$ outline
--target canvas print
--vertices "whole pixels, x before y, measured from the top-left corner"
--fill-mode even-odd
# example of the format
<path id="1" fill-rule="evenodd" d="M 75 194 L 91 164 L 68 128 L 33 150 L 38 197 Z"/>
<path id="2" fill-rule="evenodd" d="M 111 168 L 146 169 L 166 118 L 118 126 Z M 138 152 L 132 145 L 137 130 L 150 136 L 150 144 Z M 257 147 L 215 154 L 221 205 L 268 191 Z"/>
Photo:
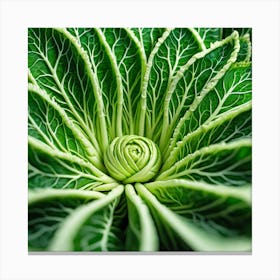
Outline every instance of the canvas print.
<path id="1" fill-rule="evenodd" d="M 251 252 L 251 237 L 252 111 L 252 71 L 251 67 L 252 33 L 251 28 L 29 28 L 28 34 L 28 252 L 119 252 L 128 251 L 151 252 L 161 251 L 206 252 Z"/>

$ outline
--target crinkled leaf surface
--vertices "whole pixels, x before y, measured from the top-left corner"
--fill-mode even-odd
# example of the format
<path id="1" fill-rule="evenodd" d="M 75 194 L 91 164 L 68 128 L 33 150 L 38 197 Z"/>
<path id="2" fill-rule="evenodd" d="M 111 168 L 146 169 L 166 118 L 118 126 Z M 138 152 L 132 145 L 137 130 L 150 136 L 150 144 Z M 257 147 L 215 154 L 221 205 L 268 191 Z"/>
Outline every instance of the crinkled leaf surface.
<path id="1" fill-rule="evenodd" d="M 28 180 L 29 189 L 28 243 L 30 251 L 190 251 L 226 252 L 251 250 L 251 210 L 252 110 L 251 29 L 246 28 L 30 28 L 28 34 Z M 140 142 L 145 136 L 155 143 L 152 149 Z M 151 166 L 157 172 L 145 180 L 148 170 L 143 165 Z M 122 172 L 123 176 L 113 176 L 106 167 L 110 164 L 115 172 Z M 113 177 L 124 177 L 136 178 L 126 184 Z M 117 139 L 127 139 L 131 139 L 123 147 Z"/>

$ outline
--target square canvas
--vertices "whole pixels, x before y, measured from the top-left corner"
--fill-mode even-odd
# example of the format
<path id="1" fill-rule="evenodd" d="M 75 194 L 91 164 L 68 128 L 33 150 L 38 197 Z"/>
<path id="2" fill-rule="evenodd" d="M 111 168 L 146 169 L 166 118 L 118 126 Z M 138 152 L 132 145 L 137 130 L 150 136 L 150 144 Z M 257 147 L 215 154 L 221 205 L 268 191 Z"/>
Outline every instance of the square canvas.
<path id="1" fill-rule="evenodd" d="M 175 252 L 251 252 L 252 226 L 251 218 L 252 144 L 252 93 L 251 44 L 252 30 L 248 28 L 28 28 L 28 244 L 29 252 Z"/>

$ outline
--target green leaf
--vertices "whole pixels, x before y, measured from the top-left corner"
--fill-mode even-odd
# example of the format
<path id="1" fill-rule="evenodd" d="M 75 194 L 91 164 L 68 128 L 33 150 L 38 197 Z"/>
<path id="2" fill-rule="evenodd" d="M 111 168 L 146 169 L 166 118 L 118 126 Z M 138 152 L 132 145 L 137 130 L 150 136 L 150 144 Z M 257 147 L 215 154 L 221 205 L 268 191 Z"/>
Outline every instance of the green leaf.
<path id="1" fill-rule="evenodd" d="M 164 28 L 131 28 L 131 29 L 137 38 L 141 45 L 141 46 L 145 51 L 146 60 L 148 60 L 148 59 L 158 40 L 163 34 L 165 30 Z"/>
<path id="2" fill-rule="evenodd" d="M 28 114 L 28 121 L 29 137 L 35 139 L 49 148 L 60 152 L 78 157 L 93 164 L 101 170 L 105 170 L 103 164 L 96 150 L 92 146 L 88 137 L 72 118 L 68 116 L 65 110 L 59 106 L 55 100 L 50 98 L 46 91 L 42 90 L 36 85 L 29 84 L 29 96 L 28 103 L 29 107 Z M 33 110 L 33 108 L 37 108 L 37 110 Z"/>
<path id="3" fill-rule="evenodd" d="M 90 201 L 104 197 L 104 194 L 92 191 L 68 190 L 56 190 L 48 188 L 43 190 L 29 191 L 28 201 L 29 205 L 28 220 L 28 243 L 32 251 L 45 250 L 48 246 L 55 233 L 66 217 L 72 213 L 76 208 Z"/>
<path id="4" fill-rule="evenodd" d="M 148 208 L 147 206 L 137 194 L 134 189 L 132 185 L 126 185 L 125 189 L 128 207 L 128 214 L 129 222 L 127 234 L 126 246 L 127 250 L 142 251 L 158 251 L 158 241 L 156 229 Z"/>
<path id="5" fill-rule="evenodd" d="M 207 145 L 217 142 L 215 138 L 221 141 L 228 141 L 228 136 L 232 139 L 238 138 L 238 133 L 240 129 L 243 136 L 244 134 L 242 131 L 246 130 L 245 135 L 250 135 L 251 127 L 251 118 L 250 114 L 251 106 L 251 68 L 250 64 L 244 63 L 236 63 L 228 70 L 223 79 L 218 82 L 215 87 L 202 97 L 197 97 L 190 106 L 184 117 L 180 121 L 174 132 L 170 145 L 164 156 L 165 160 L 170 159 L 169 166 L 177 159 L 178 152 L 185 156 L 189 151 L 183 148 L 190 143 L 190 138 L 195 137 L 199 144 L 204 137 L 208 140 Z M 209 130 L 213 132 L 214 127 L 221 128 L 220 131 L 224 133 L 220 136 L 215 133 L 215 137 L 211 136 L 211 141 L 205 132 L 209 133 Z M 250 112 L 244 115 L 244 110 Z M 237 114 L 240 114 L 237 121 Z M 223 130 L 225 127 L 226 131 Z"/>
<path id="6" fill-rule="evenodd" d="M 200 46 L 196 38 L 190 30 L 186 29 L 167 29 L 159 39 L 149 57 L 142 87 L 142 92 L 141 115 L 146 114 L 146 129 L 145 133 L 147 137 L 152 139 L 157 143 L 159 140 L 161 130 L 161 122 L 163 115 L 163 111 L 158 109 L 163 106 L 165 98 L 169 91 L 173 81 L 182 66 L 186 64 L 189 59 L 197 52 L 200 50 Z M 143 133 L 142 128 L 139 130 L 139 134 Z"/>
<path id="7" fill-rule="evenodd" d="M 123 186 L 118 186 L 104 197 L 100 199 L 81 206 L 64 219 L 64 220 L 56 232 L 49 246 L 49 251 L 120 251 L 123 247 L 123 233 L 120 228 L 123 218 L 123 213 L 118 208 L 120 197 L 123 192 Z"/>
<path id="8" fill-rule="evenodd" d="M 242 37 L 247 34 L 249 34 L 250 38 L 252 35 L 252 28 L 248 28 L 249 27 L 245 28 L 223 28 L 222 34 L 223 32 L 223 38 L 224 38 L 230 35 L 233 31 L 237 31 L 238 32 L 240 37 Z"/>
<path id="9" fill-rule="evenodd" d="M 250 185 L 244 185 L 237 188 L 233 186 L 213 185 L 200 182 L 195 182 L 186 180 L 174 179 L 175 180 L 153 182 L 144 185 L 150 192 L 155 195 L 159 202 L 167 206 L 170 210 L 195 222 L 198 221 L 206 227 L 208 226 L 210 230 L 215 230 L 225 236 L 232 236 L 245 235 L 250 236 L 251 232 L 250 224 L 251 216 L 251 189 Z"/>
<path id="10" fill-rule="evenodd" d="M 165 206 L 158 201 L 155 196 L 150 193 L 143 185 L 137 183 L 136 188 L 140 195 L 149 205 L 155 211 L 157 220 L 160 220 L 163 225 L 170 230 L 169 235 L 176 243 L 175 244 L 179 243 L 181 248 L 185 249 L 189 247 L 191 250 L 202 251 L 214 251 L 218 252 L 223 251 L 246 251 L 250 250 L 251 246 L 250 238 L 237 236 L 238 237 L 225 237 L 219 233 L 215 231 L 209 230 L 205 227 L 196 222 L 194 222 L 181 216 L 170 210 Z M 176 236 L 180 238 L 180 242 L 175 240 Z M 179 250 L 176 247 L 172 250 Z M 180 244 L 182 241 L 185 245 Z M 172 230 L 175 235 L 172 235 Z"/>
<path id="11" fill-rule="evenodd" d="M 212 47 L 196 54 L 183 66 L 174 79 L 168 93 L 165 98 L 164 107 L 163 126 L 161 134 L 160 145 L 161 150 L 167 153 L 166 157 L 177 141 L 180 141 L 180 134 L 188 134 L 189 132 L 185 126 L 186 121 L 188 121 L 193 112 L 197 109 L 201 102 L 223 77 L 230 67 L 236 60 L 239 49 L 238 33 L 233 33 L 231 36 L 223 40 L 212 45 Z"/>
<path id="12" fill-rule="evenodd" d="M 28 138 L 31 143 L 29 150 L 28 176 L 29 184 L 29 188 L 32 189 L 38 188 L 77 189 L 92 190 L 99 186 L 100 187 L 104 188 L 104 184 L 114 187 L 115 181 L 97 169 L 93 167 L 87 162 L 84 161 L 77 157 L 57 151 L 49 149 L 47 146 L 42 144 L 32 138 Z"/>
<path id="13" fill-rule="evenodd" d="M 41 29 L 36 28 L 34 29 L 29 29 L 28 38 L 29 57 L 28 62 L 28 66 L 31 74 L 39 87 L 46 91 L 50 99 L 54 100 L 60 107 L 66 111 L 68 116 L 74 120 L 76 124 L 85 132 L 90 139 L 93 150 L 100 155 L 100 148 L 106 147 L 107 136 L 103 129 L 104 124 L 102 108 L 99 94 L 96 90 L 88 57 L 73 38 L 69 37 L 64 30 L 48 29 L 41 28 Z M 103 135 L 102 142 L 98 143 L 95 135 Z"/>
<path id="14" fill-rule="evenodd" d="M 238 56 L 237 61 L 242 61 L 247 62 L 251 60 L 252 47 L 251 45 L 250 36 L 248 33 L 246 34 L 240 38 L 240 50 Z"/>
<path id="15" fill-rule="evenodd" d="M 184 157 L 166 171 L 160 174 L 156 179 L 157 180 L 177 179 L 182 178 L 197 181 L 204 181 L 211 184 L 222 184 L 236 186 L 244 185 L 251 182 L 251 162 L 252 158 L 251 143 L 251 139 L 242 139 L 227 144 L 225 143 L 214 144 L 199 150 Z"/>
<path id="16" fill-rule="evenodd" d="M 213 43 L 222 39 L 222 28 L 196 28 L 197 31 L 201 37 L 203 41 L 206 48 L 208 48 L 212 45 L 210 44 Z"/>
<path id="17" fill-rule="evenodd" d="M 234 110 L 231 110 L 220 115 L 220 117 L 206 124 L 201 125 L 195 130 L 184 137 L 183 141 L 179 142 L 170 155 L 166 160 L 163 165 L 161 170 L 162 172 L 166 170 L 172 166 L 175 162 L 180 160 L 184 157 L 197 151 L 204 147 L 207 147 L 213 144 L 224 143 L 229 143 L 236 140 L 250 138 L 251 136 L 251 122 L 252 118 L 251 109 L 251 103 L 249 103 L 245 106 L 241 106 Z"/>

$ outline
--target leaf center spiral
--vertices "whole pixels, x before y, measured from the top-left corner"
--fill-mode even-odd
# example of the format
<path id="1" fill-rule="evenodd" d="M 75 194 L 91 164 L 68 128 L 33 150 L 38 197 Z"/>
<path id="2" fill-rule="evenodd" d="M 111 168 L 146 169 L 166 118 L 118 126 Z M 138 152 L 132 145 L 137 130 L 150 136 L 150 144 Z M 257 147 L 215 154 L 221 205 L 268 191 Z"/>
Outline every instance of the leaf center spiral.
<path id="1" fill-rule="evenodd" d="M 145 137 L 134 135 L 127 135 L 120 137 L 116 137 L 111 143 L 107 149 L 104 156 L 104 163 L 106 168 L 108 172 L 112 177 L 120 182 L 125 183 L 146 182 L 152 179 L 156 175 L 160 168 L 161 164 L 161 154 L 159 149 L 157 145 L 151 140 Z"/>

